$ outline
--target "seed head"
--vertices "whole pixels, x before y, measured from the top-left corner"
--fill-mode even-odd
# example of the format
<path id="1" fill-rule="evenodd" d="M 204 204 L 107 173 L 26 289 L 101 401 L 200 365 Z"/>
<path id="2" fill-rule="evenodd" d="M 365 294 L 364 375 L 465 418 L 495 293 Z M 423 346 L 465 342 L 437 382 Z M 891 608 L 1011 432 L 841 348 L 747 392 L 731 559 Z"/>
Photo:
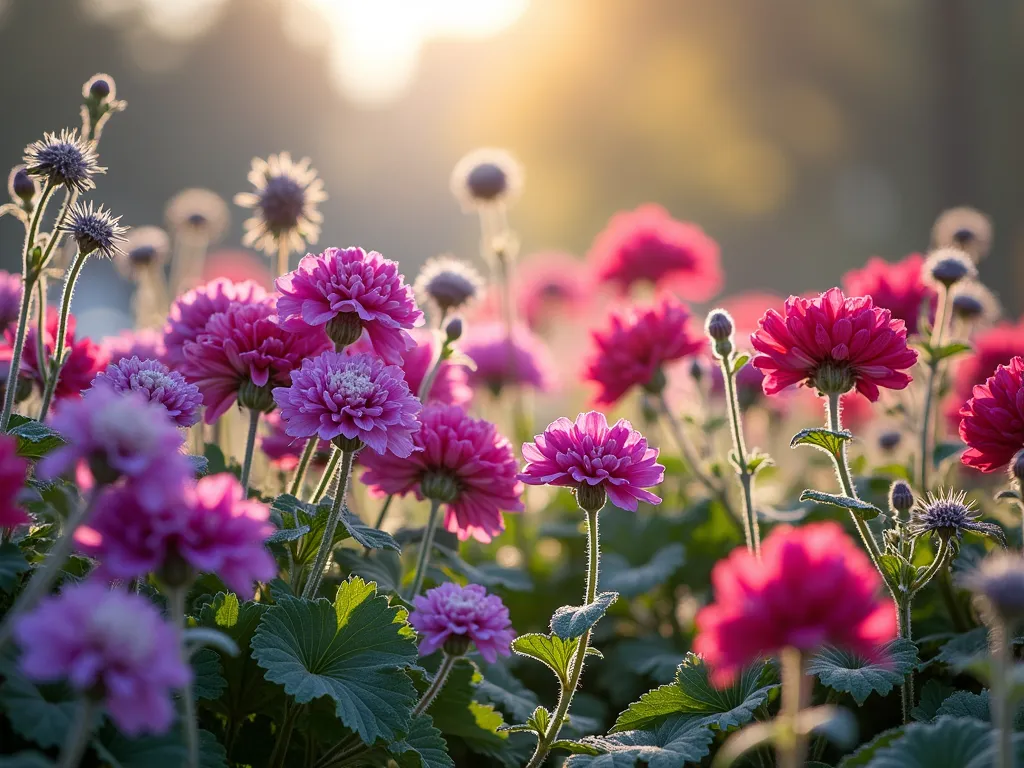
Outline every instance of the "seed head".
<path id="1" fill-rule="evenodd" d="M 59 135 L 54 133 L 44 133 L 44 138 L 26 147 L 24 157 L 27 172 L 31 175 L 47 179 L 50 183 L 62 186 L 80 193 L 95 188 L 93 175 L 105 173 L 106 169 L 98 165 L 97 156 L 92 144 L 81 139 L 75 130 L 63 129 Z"/>
<path id="2" fill-rule="evenodd" d="M 483 280 L 474 268 L 466 263 L 449 256 L 440 256 L 427 261 L 414 283 L 414 289 L 420 304 L 433 303 L 443 312 L 462 308 L 478 296 L 483 287 Z"/>
<path id="3" fill-rule="evenodd" d="M 31 177 L 24 166 L 19 165 L 14 167 L 11 171 L 8 181 L 8 190 L 12 199 L 16 201 L 20 200 L 24 204 L 31 203 L 39 193 L 39 186 L 37 181 Z"/>
<path id="4" fill-rule="evenodd" d="M 1001 312 L 999 304 L 993 293 L 981 283 L 972 280 L 959 283 L 955 288 L 952 305 L 954 316 L 963 321 L 971 323 L 980 321 L 991 322 L 997 320 Z"/>
<path id="5" fill-rule="evenodd" d="M 975 570 L 965 577 L 964 585 L 974 593 L 983 612 L 990 621 L 995 620 L 1011 627 L 1019 626 L 1024 619 L 1024 559 L 1017 553 L 1000 552 L 987 557 Z"/>
<path id="6" fill-rule="evenodd" d="M 170 241 L 166 232 L 159 227 L 147 226 L 132 230 L 128 237 L 123 256 L 119 257 L 115 262 L 120 272 L 129 279 L 135 279 L 148 270 L 162 266 L 166 262 L 170 248 Z"/>
<path id="7" fill-rule="evenodd" d="M 878 440 L 879 447 L 886 452 L 894 450 L 900 443 L 902 439 L 902 434 L 896 430 L 889 430 L 879 435 Z"/>
<path id="8" fill-rule="evenodd" d="M 977 271 L 968 254 L 958 248 L 942 248 L 930 254 L 924 265 L 924 279 L 940 284 L 948 288 L 965 279 L 975 279 Z"/>
<path id="9" fill-rule="evenodd" d="M 202 238 L 210 243 L 218 241 L 225 233 L 230 223 L 230 214 L 227 204 L 221 196 L 209 190 L 197 188 L 191 188 L 184 190 L 173 197 L 167 205 L 165 215 L 169 229 L 176 235 L 184 235 Z"/>
<path id="10" fill-rule="evenodd" d="M 110 258 L 123 253 L 120 245 L 126 241 L 125 235 L 127 228 L 119 225 L 120 217 L 115 217 L 101 206 L 95 209 L 91 200 L 88 204 L 78 203 L 74 206 L 66 222 L 58 228 L 72 236 L 82 254 L 88 254 L 98 251 L 101 256 Z"/>
<path id="11" fill-rule="evenodd" d="M 988 254 L 991 246 L 993 233 L 990 219 L 978 210 L 968 207 L 958 207 L 943 212 L 937 219 L 932 230 L 932 243 L 934 248 L 958 248 L 966 252 L 976 261 L 980 260 Z"/>
<path id="12" fill-rule="evenodd" d="M 522 168 L 516 159 L 506 151 L 498 149 L 477 149 L 464 156 L 456 165 L 451 176 L 451 187 L 454 195 L 462 204 L 464 210 L 469 211 L 482 207 L 511 203 L 520 194 L 523 181 Z"/>
<path id="13" fill-rule="evenodd" d="M 974 507 L 974 503 L 967 501 L 965 491 L 957 493 L 951 490 L 944 495 L 936 496 L 929 492 L 925 500 L 919 500 L 911 512 L 911 520 L 907 530 L 914 539 L 931 533 L 941 540 L 959 542 L 965 530 L 994 538 L 1005 546 L 1005 537 L 1000 525 L 979 521 L 980 511 Z"/>

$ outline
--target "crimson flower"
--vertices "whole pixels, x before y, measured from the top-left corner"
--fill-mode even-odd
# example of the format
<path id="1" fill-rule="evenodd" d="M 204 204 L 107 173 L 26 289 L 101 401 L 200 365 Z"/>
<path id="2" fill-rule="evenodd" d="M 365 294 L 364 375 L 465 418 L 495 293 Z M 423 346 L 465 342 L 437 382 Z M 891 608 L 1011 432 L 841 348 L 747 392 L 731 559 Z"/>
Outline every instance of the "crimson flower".
<path id="1" fill-rule="evenodd" d="M 960 410 L 961 419 L 959 430 L 960 437 L 969 447 L 961 456 L 962 462 L 983 472 L 991 472 L 1007 468 L 1016 453 L 1024 447 L 1024 358 L 1018 356 L 1011 359 L 1007 365 L 1000 365 L 984 383 L 974 387 L 972 396 Z"/>
<path id="2" fill-rule="evenodd" d="M 843 277 L 843 289 L 848 296 L 870 296 L 877 307 L 890 310 L 893 318 L 904 321 L 909 335 L 918 334 L 922 305 L 927 301 L 929 308 L 934 306 L 936 295 L 934 287 L 926 283 L 921 275 L 925 257 L 918 253 L 912 253 L 899 262 L 889 262 L 877 257 L 870 258 L 863 268 L 849 271 Z"/>

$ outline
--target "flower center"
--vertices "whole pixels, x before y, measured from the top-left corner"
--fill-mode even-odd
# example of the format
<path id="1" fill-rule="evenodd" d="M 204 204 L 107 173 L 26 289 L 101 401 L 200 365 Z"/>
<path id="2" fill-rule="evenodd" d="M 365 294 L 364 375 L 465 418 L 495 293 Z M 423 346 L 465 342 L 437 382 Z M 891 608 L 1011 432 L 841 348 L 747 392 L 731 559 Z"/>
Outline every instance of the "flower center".
<path id="1" fill-rule="evenodd" d="M 349 369 L 330 372 L 328 378 L 329 388 L 347 397 L 355 397 L 366 398 L 374 389 L 373 380 L 365 372 Z"/>
<path id="2" fill-rule="evenodd" d="M 294 228 L 297 224 L 305 207 L 305 192 L 303 188 L 297 181 L 290 177 L 281 175 L 268 179 L 260 197 L 259 205 L 268 228 L 276 234 Z"/>
<path id="3" fill-rule="evenodd" d="M 151 391 L 160 388 L 170 388 L 172 385 L 172 380 L 168 375 L 162 372 L 153 370 L 141 370 L 137 375 L 137 379 L 141 387 Z"/>

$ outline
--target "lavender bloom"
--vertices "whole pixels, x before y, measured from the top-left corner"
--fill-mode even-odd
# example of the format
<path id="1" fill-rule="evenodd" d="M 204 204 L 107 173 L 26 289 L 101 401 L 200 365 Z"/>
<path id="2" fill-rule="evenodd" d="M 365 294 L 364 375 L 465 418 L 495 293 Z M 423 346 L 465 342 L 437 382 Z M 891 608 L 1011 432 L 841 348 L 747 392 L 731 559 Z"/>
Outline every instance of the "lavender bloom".
<path id="1" fill-rule="evenodd" d="M 93 175 L 105 173 L 106 169 L 97 165 L 97 156 L 92 144 L 81 139 L 75 130 L 63 129 L 59 135 L 55 133 L 44 133 L 44 138 L 26 147 L 24 155 L 26 170 L 30 175 L 46 178 L 50 184 L 63 186 L 80 193 L 95 188 Z"/>
<path id="2" fill-rule="evenodd" d="M 470 644 L 474 644 L 485 660 L 494 664 L 499 654 L 509 656 L 511 643 L 516 633 L 511 627 L 508 609 L 497 595 L 488 594 L 484 587 L 473 583 L 464 587 L 452 582 L 447 582 L 415 598 L 413 602 L 414 607 L 409 616 L 409 623 L 423 636 L 418 651 L 425 657 L 440 648 L 453 655 L 464 655 Z"/>
<path id="3" fill-rule="evenodd" d="M 198 422 L 203 398 L 196 385 L 187 382 L 180 372 L 169 370 L 167 366 L 155 359 L 141 360 L 137 357 L 130 357 L 109 365 L 105 371 L 98 374 L 92 383 L 92 387 L 107 386 L 118 392 L 132 391 L 141 393 L 149 402 L 158 403 L 165 408 L 172 421 L 180 427 L 188 427 Z"/>
<path id="4" fill-rule="evenodd" d="M 66 222 L 58 230 L 68 233 L 75 241 L 82 255 L 86 255 L 98 251 L 100 255 L 109 258 L 122 254 L 121 244 L 126 241 L 124 234 L 128 229 L 119 225 L 120 217 L 115 217 L 107 210 L 102 207 L 94 208 L 93 202 L 86 204 L 78 203 L 74 206 Z"/>

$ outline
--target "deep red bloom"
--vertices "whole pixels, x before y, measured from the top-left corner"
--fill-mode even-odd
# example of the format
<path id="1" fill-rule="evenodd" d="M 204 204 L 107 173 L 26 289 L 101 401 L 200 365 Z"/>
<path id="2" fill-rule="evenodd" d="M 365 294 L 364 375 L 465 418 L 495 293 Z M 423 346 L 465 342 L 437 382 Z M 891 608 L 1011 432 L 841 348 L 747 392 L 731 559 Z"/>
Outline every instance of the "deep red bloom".
<path id="1" fill-rule="evenodd" d="M 65 349 L 71 351 L 61 372 L 53 397 L 58 400 L 71 397 L 79 397 L 84 390 L 88 389 L 94 377 L 107 366 L 108 358 L 106 352 L 88 337 L 76 339 L 76 322 L 74 316 L 69 313 L 65 336 Z M 27 376 L 42 391 L 43 381 L 37 356 L 37 328 L 33 324 L 27 332 L 21 360 L 21 376 Z M 51 307 L 47 314 L 47 325 L 44 341 L 48 360 L 53 356 L 59 323 L 58 311 Z M 13 328 L 5 334 L 6 347 L 13 345 Z"/>
<path id="2" fill-rule="evenodd" d="M 908 334 L 916 334 L 923 303 L 928 302 L 930 306 L 934 304 L 936 297 L 935 288 L 924 281 L 922 271 L 925 259 L 920 253 L 912 253 L 899 262 L 889 262 L 877 257 L 871 257 L 863 268 L 849 271 L 843 277 L 843 289 L 848 296 L 870 296 L 876 307 L 890 310 L 893 318 L 904 321 Z"/>
<path id="3" fill-rule="evenodd" d="M 593 332 L 592 337 L 596 347 L 585 366 L 584 378 L 597 383 L 600 389 L 596 399 L 599 404 L 612 404 L 621 398 L 634 386 L 649 386 L 666 363 L 691 355 L 703 348 L 706 342 L 698 335 L 691 333 L 689 309 L 683 304 L 672 298 L 665 297 L 653 307 L 638 308 L 612 313 L 607 330 Z"/>
<path id="4" fill-rule="evenodd" d="M 907 345 L 907 331 L 903 321 L 893 319 L 889 310 L 875 307 L 870 297 L 846 297 L 839 288 L 833 288 L 817 297 L 809 299 L 792 296 L 785 302 L 784 317 L 773 309 L 768 309 L 750 340 L 758 354 L 751 363 L 765 374 L 763 387 L 766 394 L 774 394 L 794 384 L 806 383 L 825 393 L 843 393 L 854 387 L 872 402 L 878 399 L 880 387 L 903 390 L 913 378 L 905 371 L 916 363 L 918 353 Z"/>
<path id="5" fill-rule="evenodd" d="M 833 521 L 792 528 L 786 525 L 775 529 L 763 542 L 761 562 L 745 548 L 737 548 L 711 571 L 716 601 L 699 612 L 696 619 L 698 634 L 693 648 L 704 656 L 712 670 L 711 681 L 720 688 L 730 684 L 744 666 L 791 646 L 809 654 L 828 644 L 870 659 L 879 659 L 882 645 L 896 636 L 897 624 L 893 603 L 884 598 L 882 580 L 866 554 Z"/>
<path id="6" fill-rule="evenodd" d="M 955 359 L 955 363 L 952 367 L 953 381 L 953 391 L 947 403 L 946 407 L 952 428 L 959 424 L 960 416 L 959 411 L 966 401 L 972 397 L 974 387 L 985 382 L 993 373 L 999 365 L 1007 365 L 1014 356 L 1024 356 L 1024 316 L 1017 323 L 1003 322 L 972 337 L 973 351 L 969 354 Z"/>
<path id="7" fill-rule="evenodd" d="M 1024 447 L 1024 358 L 1017 356 L 1006 365 L 1000 365 L 984 383 L 974 387 L 972 396 L 960 410 L 961 421 L 959 429 L 960 438 L 969 446 L 961 458 L 962 462 L 983 472 L 992 472 L 1006 468 L 1016 453 Z"/>
<path id="8" fill-rule="evenodd" d="M 30 523 L 31 519 L 17 502 L 19 494 L 25 484 L 28 462 L 17 455 L 17 440 L 13 437 L 0 434 L 0 529 L 9 529 L 22 524 Z"/>
<path id="9" fill-rule="evenodd" d="M 718 244 L 694 224 L 673 219 L 664 208 L 655 204 L 646 204 L 633 211 L 621 212 L 613 216 L 606 227 L 595 239 L 587 258 L 594 265 L 599 281 L 616 284 L 624 294 L 636 283 L 648 282 L 659 288 L 668 288 L 686 300 L 705 301 L 717 294 L 724 283 Z"/>

